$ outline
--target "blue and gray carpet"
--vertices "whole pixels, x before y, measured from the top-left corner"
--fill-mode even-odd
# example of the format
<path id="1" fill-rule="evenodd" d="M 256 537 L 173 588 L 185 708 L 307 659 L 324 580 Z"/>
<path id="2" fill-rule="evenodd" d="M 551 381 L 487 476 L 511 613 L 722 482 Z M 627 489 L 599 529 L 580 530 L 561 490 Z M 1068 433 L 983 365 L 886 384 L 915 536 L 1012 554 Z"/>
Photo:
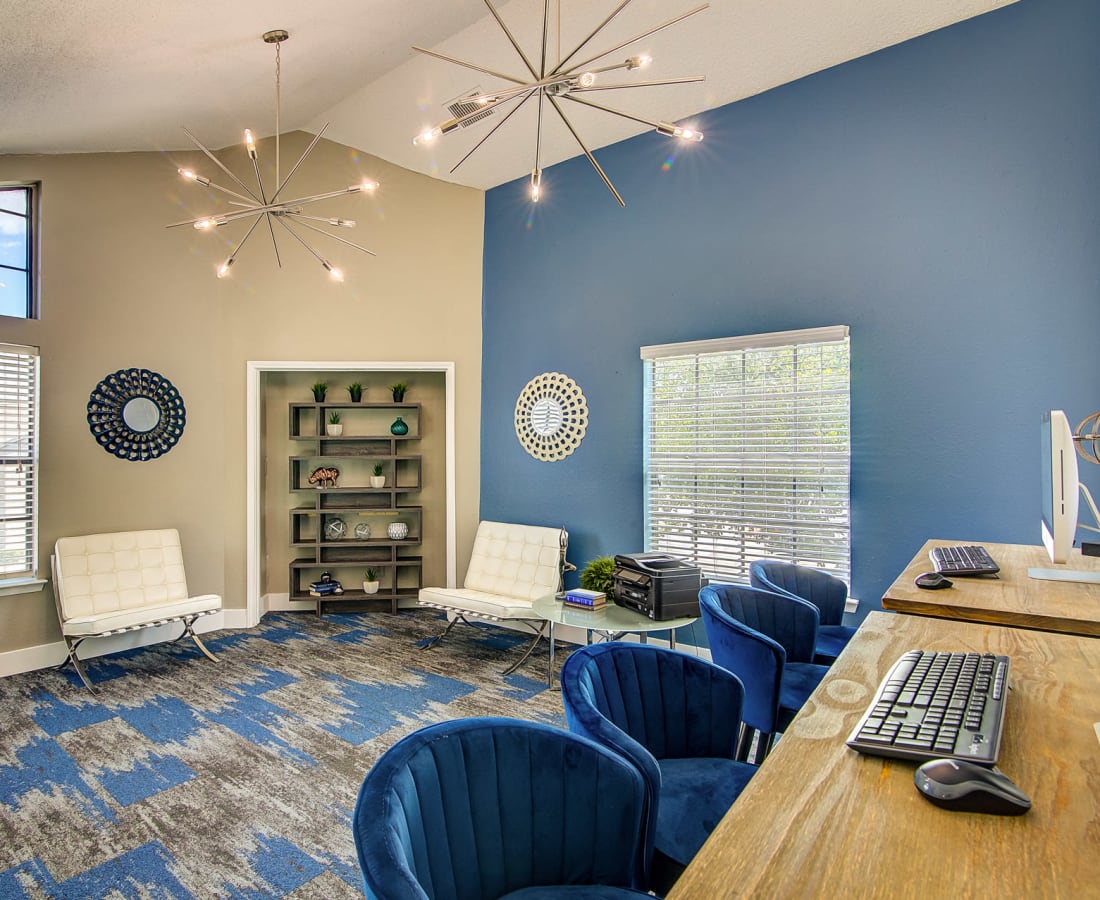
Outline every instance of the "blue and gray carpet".
<path id="1" fill-rule="evenodd" d="M 499 672 L 523 649 L 523 637 L 490 626 L 459 627 L 441 644 L 427 651 L 418 647 L 446 623 L 424 610 L 399 614 L 269 615 L 254 630 L 214 632 L 204 638 L 220 662 L 210 663 L 190 641 L 158 645 L 94 660 L 87 665 L 100 697 L 83 689 L 71 668 L 0 678 L 0 898 L 346 898 L 362 896 L 350 825 L 351 810 L 364 773 L 390 744 L 427 723 L 468 716 L 505 715 L 564 725 L 559 693 L 546 690 L 545 652 L 535 655 L 517 674 L 503 678 Z"/>

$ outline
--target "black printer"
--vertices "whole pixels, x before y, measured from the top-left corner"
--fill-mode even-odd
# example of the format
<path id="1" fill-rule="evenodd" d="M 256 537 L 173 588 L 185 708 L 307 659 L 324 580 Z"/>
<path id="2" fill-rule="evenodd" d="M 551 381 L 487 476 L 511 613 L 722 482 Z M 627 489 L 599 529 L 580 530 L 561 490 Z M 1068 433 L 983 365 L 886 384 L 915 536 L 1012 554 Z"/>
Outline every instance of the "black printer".
<path id="1" fill-rule="evenodd" d="M 655 552 L 614 556 L 613 599 L 618 605 L 637 611 L 656 621 L 699 616 L 698 596 L 702 582 L 701 569 L 685 561 L 664 553 Z"/>

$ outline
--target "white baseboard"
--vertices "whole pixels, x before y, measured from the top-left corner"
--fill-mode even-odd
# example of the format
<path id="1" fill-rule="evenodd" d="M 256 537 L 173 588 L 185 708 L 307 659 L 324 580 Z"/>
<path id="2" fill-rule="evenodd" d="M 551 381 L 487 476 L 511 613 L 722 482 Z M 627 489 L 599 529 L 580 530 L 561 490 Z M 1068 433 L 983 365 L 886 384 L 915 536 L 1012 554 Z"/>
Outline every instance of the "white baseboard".
<path id="1" fill-rule="evenodd" d="M 264 612 L 291 611 L 313 611 L 317 608 L 314 600 L 290 600 L 289 592 L 264 594 L 261 598 L 261 608 Z"/>
<path id="2" fill-rule="evenodd" d="M 98 638 L 88 638 L 82 643 L 78 652 L 81 659 L 91 658 L 163 642 L 175 640 L 181 632 L 182 624 L 175 622 Z M 52 643 L 0 653 L 0 678 L 8 676 L 58 666 L 67 659 L 68 652 L 65 642 L 61 640 Z M 245 610 L 223 610 L 217 613 L 199 618 L 194 625 L 195 632 L 200 634 L 223 629 L 244 627 Z"/>
<path id="3" fill-rule="evenodd" d="M 291 600 L 288 592 L 266 594 L 261 597 L 261 607 L 264 612 L 299 611 L 314 612 L 316 608 L 316 603 L 314 599 L 304 600 Z M 399 609 L 418 608 L 419 605 L 415 599 L 401 599 L 398 604 Z"/>

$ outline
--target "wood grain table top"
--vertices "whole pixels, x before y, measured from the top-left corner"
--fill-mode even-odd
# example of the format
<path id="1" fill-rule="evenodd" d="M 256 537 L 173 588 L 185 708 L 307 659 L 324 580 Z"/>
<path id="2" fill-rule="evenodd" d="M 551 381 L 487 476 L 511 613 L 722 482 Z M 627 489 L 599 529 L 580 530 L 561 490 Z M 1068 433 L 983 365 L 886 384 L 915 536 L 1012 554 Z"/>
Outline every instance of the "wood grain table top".
<path id="1" fill-rule="evenodd" d="M 668 895 L 669 900 L 719 900 L 723 898 L 879 897 L 890 898 L 993 897 L 1100 897 L 1100 742 L 1094 723 L 1100 722 L 1100 641 L 1085 637 L 873 611 L 762 766 Z M 913 786 L 916 763 L 857 754 L 844 744 L 892 663 L 909 649 L 990 652 L 1010 656 L 1010 684 L 999 766 L 1032 800 L 1032 810 L 1018 818 L 946 811 L 928 802 Z"/>
<path id="2" fill-rule="evenodd" d="M 928 551 L 935 546 L 959 545 L 973 542 L 934 539 L 927 542 L 882 597 L 882 605 L 886 609 L 913 614 L 1076 634 L 1100 636 L 1100 584 L 1037 580 L 1029 577 L 1028 568 L 1100 571 L 1100 557 L 1084 557 L 1076 548 L 1067 564 L 1054 566 L 1042 546 L 983 543 L 1002 570 L 997 577 L 951 577 L 954 586 L 940 590 L 927 590 L 916 587 L 913 581 L 919 574 L 933 570 Z"/>

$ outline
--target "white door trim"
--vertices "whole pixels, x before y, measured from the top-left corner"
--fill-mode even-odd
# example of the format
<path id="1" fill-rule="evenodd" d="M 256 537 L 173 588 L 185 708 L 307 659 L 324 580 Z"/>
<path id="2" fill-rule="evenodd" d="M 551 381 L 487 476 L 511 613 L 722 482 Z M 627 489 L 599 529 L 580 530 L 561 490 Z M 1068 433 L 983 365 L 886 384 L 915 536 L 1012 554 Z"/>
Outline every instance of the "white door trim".
<path id="1" fill-rule="evenodd" d="M 456 537 L 455 407 L 455 362 L 277 361 L 247 361 L 246 366 L 246 483 L 246 628 L 258 624 L 263 614 L 261 591 L 261 548 L 263 450 L 261 432 L 262 393 L 261 376 L 267 372 L 325 371 L 354 371 L 443 372 L 445 377 L 446 489 L 446 570 L 448 587 L 457 584 Z"/>

